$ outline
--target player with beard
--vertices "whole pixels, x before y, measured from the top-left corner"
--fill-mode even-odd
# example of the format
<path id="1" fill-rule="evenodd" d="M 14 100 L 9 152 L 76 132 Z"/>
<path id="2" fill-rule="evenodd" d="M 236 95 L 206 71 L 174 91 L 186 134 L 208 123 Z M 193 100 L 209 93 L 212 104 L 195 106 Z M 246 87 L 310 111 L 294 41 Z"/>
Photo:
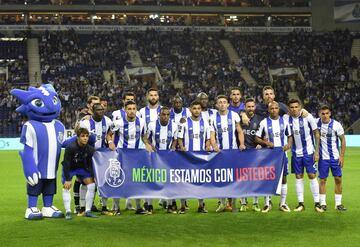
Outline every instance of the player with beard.
<path id="1" fill-rule="evenodd" d="M 228 109 L 237 113 L 239 113 L 244 110 L 245 106 L 246 105 L 242 102 L 241 101 L 242 96 L 240 87 L 232 87 L 230 90 L 230 104 Z"/>
<path id="2" fill-rule="evenodd" d="M 145 122 L 144 119 L 137 117 L 136 114 L 137 109 L 135 101 L 127 101 L 125 104 L 125 108 L 126 116 L 114 121 L 113 132 L 117 132 L 119 136 L 119 140 L 117 148 L 128 149 L 141 149 L 145 146 L 146 150 L 150 151 L 154 151 L 152 146 L 149 143 L 146 136 Z M 135 214 L 146 214 L 149 212 L 143 209 L 140 204 L 141 200 L 136 198 L 136 210 Z"/>
<path id="3" fill-rule="evenodd" d="M 154 88 L 150 88 L 147 92 L 147 98 L 148 104 L 147 106 L 140 109 L 140 113 L 142 118 L 145 120 L 146 126 L 151 122 L 154 121 L 156 121 L 160 112 L 161 107 L 159 104 L 159 97 L 158 90 Z"/>
<path id="4" fill-rule="evenodd" d="M 250 120 L 248 125 L 244 124 L 241 118 L 240 123 L 244 133 L 245 139 L 245 143 L 246 149 L 250 149 L 254 148 L 259 149 L 261 148 L 261 145 L 257 144 L 255 141 L 256 132 L 259 128 L 261 122 L 263 118 L 255 113 L 256 109 L 256 104 L 254 99 L 253 98 L 249 98 L 245 100 L 245 113 L 248 119 Z M 241 202 L 240 211 L 241 212 L 247 211 L 248 207 L 247 206 L 247 198 L 240 198 Z M 253 210 L 257 212 L 258 212 L 262 211 L 258 205 L 258 197 L 254 197 L 253 200 Z M 235 204 L 234 203 L 233 208 L 235 208 Z"/>
<path id="5" fill-rule="evenodd" d="M 126 117 L 125 106 L 126 102 L 131 101 L 137 102 L 136 101 L 136 97 L 135 93 L 128 91 L 123 94 L 122 99 L 123 106 L 121 109 L 117 110 L 112 113 L 112 120 L 113 122 L 120 119 L 120 118 L 124 118 Z M 135 208 L 133 207 L 130 199 L 126 199 L 125 208 L 127 210 L 135 210 Z M 118 133 L 114 133 L 114 140 L 115 146 L 117 146 L 119 139 L 118 140 L 119 136 Z M 116 199 L 114 205 L 113 210 L 116 211 L 117 209 L 117 205 L 120 203 L 116 202 L 120 199 Z M 137 117 L 141 117 L 141 115 L 139 111 L 136 111 L 136 115 Z"/>

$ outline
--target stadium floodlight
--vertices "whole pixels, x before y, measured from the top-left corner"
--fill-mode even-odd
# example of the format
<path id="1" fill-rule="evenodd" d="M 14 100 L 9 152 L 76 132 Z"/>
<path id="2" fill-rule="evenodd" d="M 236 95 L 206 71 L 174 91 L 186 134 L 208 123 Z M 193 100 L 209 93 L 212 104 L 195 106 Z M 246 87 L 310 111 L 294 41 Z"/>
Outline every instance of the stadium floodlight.
<path id="1" fill-rule="evenodd" d="M 151 19 L 155 19 L 159 18 L 159 15 L 157 14 L 150 14 L 149 17 Z"/>

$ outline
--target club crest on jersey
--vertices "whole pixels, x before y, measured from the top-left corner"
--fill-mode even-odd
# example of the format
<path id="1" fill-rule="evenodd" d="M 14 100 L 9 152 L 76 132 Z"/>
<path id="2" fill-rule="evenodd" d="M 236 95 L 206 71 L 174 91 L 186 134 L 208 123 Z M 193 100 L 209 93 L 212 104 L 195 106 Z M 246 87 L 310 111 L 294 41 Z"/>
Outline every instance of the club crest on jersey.
<path id="1" fill-rule="evenodd" d="M 232 125 L 232 119 L 229 118 L 228 121 L 228 125 Z"/>
<path id="2" fill-rule="evenodd" d="M 108 160 L 109 164 L 109 167 L 106 169 L 105 174 L 105 180 L 107 184 L 111 187 L 115 188 L 119 187 L 124 183 L 125 179 L 125 174 L 121 166 L 120 162 L 116 159 L 110 159 Z"/>
<path id="3" fill-rule="evenodd" d="M 59 143 L 62 143 L 63 142 L 64 134 L 63 132 L 59 132 L 58 135 L 58 137 L 57 138 Z"/>
<path id="4" fill-rule="evenodd" d="M 172 131 L 169 130 L 167 134 L 168 137 L 171 137 L 172 135 Z"/>
<path id="5" fill-rule="evenodd" d="M 102 126 L 102 132 L 106 132 L 106 126 Z"/>
<path id="6" fill-rule="evenodd" d="M 136 126 L 136 131 L 139 132 L 140 130 L 140 126 Z"/>
<path id="7" fill-rule="evenodd" d="M 301 121 L 299 121 L 299 125 L 300 127 L 304 127 L 304 123 Z"/>
<path id="8" fill-rule="evenodd" d="M 204 130 L 204 126 L 200 126 L 200 131 L 203 132 Z"/>

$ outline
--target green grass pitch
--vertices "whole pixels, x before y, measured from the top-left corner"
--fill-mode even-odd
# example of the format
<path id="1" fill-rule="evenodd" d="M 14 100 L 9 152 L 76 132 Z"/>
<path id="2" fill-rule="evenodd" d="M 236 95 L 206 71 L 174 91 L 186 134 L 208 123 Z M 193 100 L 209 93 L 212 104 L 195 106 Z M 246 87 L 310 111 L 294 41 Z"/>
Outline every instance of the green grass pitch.
<path id="1" fill-rule="evenodd" d="M 334 211 L 334 204 L 333 179 L 329 178 L 327 195 L 328 211 L 322 215 L 314 212 L 312 199 L 307 178 L 305 182 L 305 201 L 306 211 L 299 213 L 292 212 L 287 214 L 278 211 L 276 206 L 269 214 L 256 213 L 251 211 L 242 213 L 215 213 L 216 205 L 216 200 L 205 200 L 209 214 L 196 214 L 196 200 L 190 200 L 190 211 L 184 215 L 169 215 L 157 207 L 154 215 L 146 216 L 134 215 L 134 212 L 125 212 L 120 216 L 101 216 L 95 219 L 74 216 L 73 220 L 69 221 L 62 219 L 46 219 L 39 221 L 28 221 L 24 219 L 24 212 L 27 204 L 24 179 L 19 157 L 17 151 L 0 151 L 0 158 L 0 246 L 7 246 L 172 246 L 248 246 L 286 246 L 290 247 L 301 246 L 360 246 L 360 198 L 359 194 L 360 186 L 360 148 L 348 148 L 346 153 L 343 182 L 343 203 L 348 208 L 347 212 L 341 213 Z M 294 175 L 289 175 L 288 180 L 288 204 L 293 209 L 297 204 L 295 192 Z M 64 210 L 59 183 L 54 205 Z M 279 197 L 273 197 L 274 205 L 278 205 Z M 124 199 L 120 205 L 124 207 Z M 259 204 L 263 205 L 262 197 Z"/>

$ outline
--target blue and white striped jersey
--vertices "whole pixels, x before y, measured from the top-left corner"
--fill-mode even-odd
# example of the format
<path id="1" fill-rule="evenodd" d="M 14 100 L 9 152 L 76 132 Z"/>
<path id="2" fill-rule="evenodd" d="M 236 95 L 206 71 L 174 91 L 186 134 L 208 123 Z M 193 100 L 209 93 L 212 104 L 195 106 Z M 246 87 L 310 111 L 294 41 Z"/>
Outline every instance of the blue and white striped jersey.
<path id="1" fill-rule="evenodd" d="M 280 117 L 276 120 L 274 120 L 269 117 L 267 117 L 260 122 L 260 126 L 256 134 L 259 138 L 263 138 L 264 137 L 274 144 L 274 147 L 283 147 L 287 141 L 286 137 L 292 135 L 289 125 L 287 121 L 285 121 L 283 117 Z"/>
<path id="2" fill-rule="evenodd" d="M 313 154 L 315 149 L 314 146 L 315 145 L 313 131 L 317 129 L 316 121 L 310 113 L 306 118 L 300 117 L 293 117 L 286 114 L 283 117 L 289 124 L 294 140 L 292 148 L 292 154 L 298 157 L 302 157 L 305 155 L 309 155 Z"/>
<path id="3" fill-rule="evenodd" d="M 228 113 L 225 115 L 220 115 L 219 111 L 216 114 L 212 115 L 212 122 L 211 131 L 214 131 L 216 136 L 217 142 L 218 145 L 220 149 L 236 149 L 238 148 L 237 141 L 237 136 L 235 135 L 236 131 L 236 124 L 240 124 L 240 116 L 236 112 L 229 110 L 228 109 Z"/>
<path id="4" fill-rule="evenodd" d="M 151 109 L 147 106 L 140 109 L 140 112 L 141 116 L 144 120 L 145 122 L 147 126 L 150 122 L 155 121 L 158 119 L 158 116 L 162 107 L 162 106 L 159 105 L 157 108 Z"/>
<path id="5" fill-rule="evenodd" d="M 142 118 L 136 117 L 135 121 L 131 122 L 128 121 L 127 118 L 121 118 L 119 119 L 114 121 L 113 133 L 117 131 L 117 133 L 119 136 L 117 146 L 118 148 L 139 149 L 144 149 L 144 144 L 141 138 L 145 133 L 145 122 Z"/>
<path id="6" fill-rule="evenodd" d="M 53 120 L 50 122 L 42 122 L 31 120 L 25 123 L 22 129 L 20 140 L 21 143 L 30 147 L 33 148 L 33 153 L 35 162 L 40 173 L 42 179 L 54 179 L 56 176 L 61 149 L 62 144 L 65 139 L 64 138 L 65 127 L 61 122 L 57 120 Z"/>
<path id="7" fill-rule="evenodd" d="M 177 125 L 174 121 L 169 120 L 168 124 L 165 126 L 161 125 L 160 121 L 158 120 L 150 123 L 149 122 L 147 132 L 148 130 L 148 135 L 149 139 L 153 145 L 154 146 L 155 146 L 157 150 L 169 150 L 171 146 L 172 142 L 174 138 L 177 139 L 175 135 L 177 131 L 178 127 L 178 123 Z"/>
<path id="8" fill-rule="evenodd" d="M 104 148 L 106 147 L 105 143 L 106 139 L 106 136 L 108 132 L 111 128 L 113 124 L 109 117 L 105 116 L 104 116 L 101 121 L 97 122 L 92 117 L 89 119 L 84 119 L 80 121 L 80 126 L 81 128 L 85 128 L 91 133 L 96 135 L 96 141 L 94 147 L 95 149 Z"/>
<path id="9" fill-rule="evenodd" d="M 325 124 L 326 123 L 322 123 L 321 119 L 317 119 L 317 125 L 320 132 L 320 148 L 319 153 L 320 159 L 325 160 L 338 160 L 339 158 L 339 136 L 344 135 L 344 130 L 341 124 L 337 121 L 333 119 L 331 119 L 329 123 Z"/>
<path id="10" fill-rule="evenodd" d="M 201 120 L 196 121 L 192 120 L 190 116 L 189 118 L 187 118 L 185 123 L 184 123 L 179 126 L 178 137 L 179 138 L 183 139 L 184 145 L 187 151 L 200 151 L 205 150 L 205 142 L 210 139 L 210 127 L 209 123 L 202 118 L 199 119 Z"/>

